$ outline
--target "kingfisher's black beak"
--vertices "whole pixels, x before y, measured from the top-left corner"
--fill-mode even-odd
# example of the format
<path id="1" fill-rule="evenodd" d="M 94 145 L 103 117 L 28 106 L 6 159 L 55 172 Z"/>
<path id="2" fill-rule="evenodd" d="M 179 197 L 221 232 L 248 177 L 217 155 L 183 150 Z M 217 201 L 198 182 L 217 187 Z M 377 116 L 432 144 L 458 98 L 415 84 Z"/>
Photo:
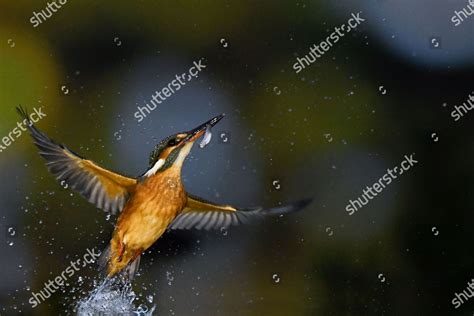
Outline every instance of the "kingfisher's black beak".
<path id="1" fill-rule="evenodd" d="M 188 136 L 184 139 L 183 143 L 192 142 L 193 142 L 197 139 L 204 134 L 205 131 L 208 126 L 212 127 L 216 125 L 224 116 L 224 114 L 223 114 L 216 116 L 208 121 L 200 125 L 196 128 L 188 132 Z"/>

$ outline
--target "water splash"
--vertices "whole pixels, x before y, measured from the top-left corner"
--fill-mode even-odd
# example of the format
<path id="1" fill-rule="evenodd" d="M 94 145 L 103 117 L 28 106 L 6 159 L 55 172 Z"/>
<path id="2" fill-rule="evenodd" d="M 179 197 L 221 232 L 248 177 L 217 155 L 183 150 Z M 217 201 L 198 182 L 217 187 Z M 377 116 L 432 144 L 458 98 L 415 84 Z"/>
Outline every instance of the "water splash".
<path id="1" fill-rule="evenodd" d="M 133 302 L 137 299 L 137 296 L 132 289 L 132 285 L 129 280 L 124 279 L 122 276 L 118 276 L 111 279 L 107 279 L 93 289 L 90 293 L 88 297 L 79 301 L 76 306 L 77 316 L 96 315 L 142 315 L 144 316 L 153 315 L 156 305 L 150 308 L 143 304 L 136 307 Z"/>

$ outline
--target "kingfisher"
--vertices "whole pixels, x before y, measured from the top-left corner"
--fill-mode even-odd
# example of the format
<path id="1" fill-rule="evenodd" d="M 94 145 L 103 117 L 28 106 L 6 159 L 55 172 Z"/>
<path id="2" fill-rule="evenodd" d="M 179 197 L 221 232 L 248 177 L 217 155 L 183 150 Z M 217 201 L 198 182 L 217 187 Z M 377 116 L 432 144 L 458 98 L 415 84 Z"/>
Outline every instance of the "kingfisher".
<path id="1" fill-rule="evenodd" d="M 138 269 L 141 254 L 153 244 L 168 230 L 184 230 L 195 229 L 199 230 L 224 229 L 234 225 L 244 224 L 256 219 L 290 213 L 300 210 L 310 203 L 312 199 L 304 199 L 281 206 L 269 208 L 260 207 L 238 208 L 230 205 L 214 203 L 186 192 L 181 179 L 181 172 L 184 161 L 189 154 L 195 141 L 205 134 L 223 118 L 223 114 L 216 116 L 188 132 L 177 133 L 164 139 L 155 146 L 149 157 L 149 169 L 137 178 L 128 177 L 101 167 L 91 160 L 82 157 L 67 147 L 54 141 L 36 127 L 30 119 L 25 109 L 18 106 L 17 110 L 27 126 L 40 155 L 46 160 L 46 166 L 59 182 L 67 184 L 71 189 L 77 192 L 98 208 L 115 215 L 119 213 L 110 242 L 99 258 L 99 265 L 107 271 L 107 276 L 111 278 L 123 270 L 125 277 L 132 279 Z"/>

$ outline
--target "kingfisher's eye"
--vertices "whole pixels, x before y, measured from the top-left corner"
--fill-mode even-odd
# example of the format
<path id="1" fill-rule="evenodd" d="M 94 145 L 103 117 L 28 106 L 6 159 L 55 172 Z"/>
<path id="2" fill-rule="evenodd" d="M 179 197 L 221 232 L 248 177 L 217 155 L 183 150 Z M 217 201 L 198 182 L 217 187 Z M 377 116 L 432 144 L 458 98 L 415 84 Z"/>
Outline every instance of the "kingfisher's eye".
<path id="1" fill-rule="evenodd" d="M 172 139 L 168 142 L 169 147 L 170 146 L 174 146 L 178 144 L 179 142 L 180 141 L 176 138 L 174 138 Z"/>

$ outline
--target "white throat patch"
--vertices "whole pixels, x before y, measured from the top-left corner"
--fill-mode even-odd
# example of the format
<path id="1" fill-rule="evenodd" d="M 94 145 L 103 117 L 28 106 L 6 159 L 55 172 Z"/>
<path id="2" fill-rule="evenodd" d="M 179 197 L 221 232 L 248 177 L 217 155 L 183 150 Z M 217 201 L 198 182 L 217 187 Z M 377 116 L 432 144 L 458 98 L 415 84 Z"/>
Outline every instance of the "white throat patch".
<path id="1" fill-rule="evenodd" d="M 186 143 L 180 151 L 178 155 L 178 156 L 173 164 L 173 166 L 180 168 L 181 168 L 185 159 L 192 149 L 193 143 Z M 159 159 L 154 165 L 154 166 L 145 173 L 144 176 L 149 177 L 154 175 L 162 168 L 165 163 L 165 159 Z"/>
<path id="2" fill-rule="evenodd" d="M 145 173 L 145 176 L 148 177 L 152 176 L 164 165 L 165 161 L 164 159 L 159 159 L 154 165 L 154 166 Z"/>
<path id="3" fill-rule="evenodd" d="M 174 164 L 177 167 L 181 168 L 184 161 L 187 156 L 190 152 L 194 143 L 192 142 L 188 142 L 188 143 L 184 145 L 182 149 L 181 149 L 177 158 Z"/>

